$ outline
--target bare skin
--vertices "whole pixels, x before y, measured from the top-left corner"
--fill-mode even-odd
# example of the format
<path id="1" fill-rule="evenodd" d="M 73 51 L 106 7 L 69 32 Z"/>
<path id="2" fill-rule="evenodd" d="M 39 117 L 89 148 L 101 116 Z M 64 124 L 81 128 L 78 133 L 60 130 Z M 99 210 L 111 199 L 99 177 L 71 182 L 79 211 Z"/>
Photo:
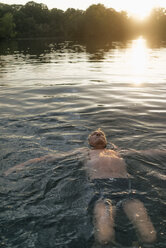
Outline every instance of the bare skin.
<path id="1" fill-rule="evenodd" d="M 105 135 L 99 128 L 89 136 L 89 143 L 93 148 L 89 152 L 89 159 L 87 160 L 86 167 L 90 177 L 90 179 L 116 178 L 127 178 L 131 177 L 127 172 L 126 166 L 125 162 L 118 152 L 111 150 L 105 148 L 107 143 Z M 123 205 L 124 211 L 130 220 L 133 224 L 139 236 L 143 242 L 151 243 L 155 241 L 156 237 L 156 232 L 152 223 L 142 202 L 138 200 L 127 200 Z M 116 208 L 110 204 L 109 212 L 103 200 L 98 200 L 94 208 L 94 214 L 95 236 L 96 240 L 101 244 L 105 244 L 109 242 L 113 242 L 115 238 L 114 223 L 114 217 L 116 212 Z"/>
<path id="2" fill-rule="evenodd" d="M 105 149 L 94 149 L 89 151 L 89 158 L 87 161 L 86 166 L 89 173 L 91 179 L 104 178 L 126 178 L 131 176 L 127 173 L 126 166 L 125 162 L 116 151 L 110 150 L 103 148 Z"/>
<path id="3" fill-rule="evenodd" d="M 18 171 L 22 170 L 24 167 L 24 166 L 34 163 L 38 163 L 42 161 L 47 161 L 52 160 L 53 157 L 49 155 L 48 155 L 38 158 L 31 159 L 23 163 L 21 163 L 15 166 L 10 168 L 6 171 L 5 171 L 4 175 L 7 176 L 12 173 Z"/>
<path id="4" fill-rule="evenodd" d="M 81 148 L 77 150 L 69 153 L 68 152 L 59 154 L 60 153 L 56 154 L 52 154 L 43 156 L 38 158 L 34 158 L 22 163 L 16 165 L 10 168 L 6 171 L 4 173 L 5 176 L 7 176 L 14 172 L 17 172 L 23 170 L 27 165 L 34 164 L 42 162 L 51 162 L 56 161 L 56 160 L 64 157 L 68 155 L 77 155 L 79 153 L 85 153 L 85 149 L 81 149 Z"/>
<path id="5" fill-rule="evenodd" d="M 87 159 L 85 165 L 85 167 L 91 180 L 93 179 L 114 178 L 127 178 L 131 177 L 127 171 L 125 162 L 118 152 L 114 150 L 106 149 L 107 141 L 104 133 L 99 129 L 98 129 L 89 136 L 88 140 L 90 145 L 93 149 L 79 149 L 79 152 L 84 154 Z M 127 200 L 123 205 L 124 211 L 129 219 L 133 224 L 139 236 L 143 242 L 150 243 L 156 241 L 156 232 L 152 223 L 142 202 L 138 200 Z M 98 200 L 94 208 L 94 214 L 95 236 L 96 241 L 102 244 L 104 243 L 113 242 L 115 238 L 114 222 L 114 218 L 116 213 L 116 207 L 110 204 L 109 211 L 105 204 L 105 202 L 101 200 Z M 49 155 L 38 158 L 32 159 L 24 163 L 22 163 L 11 168 L 5 172 L 6 176 L 10 174 L 15 171 L 22 170 L 24 166 L 33 163 L 37 163 L 43 161 L 53 161 L 57 159 L 57 156 L 53 155 Z M 158 150 L 150 150 L 143 154 L 150 156 L 154 154 L 154 151 L 157 155 Z M 158 152 L 162 154 L 166 154 L 165 151 Z M 128 153 L 134 153 L 137 151 L 132 151 Z M 78 151 L 72 153 L 76 155 Z M 60 155 L 63 156 L 63 154 Z"/>

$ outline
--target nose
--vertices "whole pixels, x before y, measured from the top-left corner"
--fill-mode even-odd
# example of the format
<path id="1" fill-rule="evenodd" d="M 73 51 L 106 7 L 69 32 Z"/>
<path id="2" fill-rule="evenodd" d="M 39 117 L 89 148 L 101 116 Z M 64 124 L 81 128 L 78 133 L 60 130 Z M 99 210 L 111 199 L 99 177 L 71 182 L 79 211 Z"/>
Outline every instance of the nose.
<path id="1" fill-rule="evenodd" d="M 98 133 L 95 135 L 99 136 L 102 134 Z"/>

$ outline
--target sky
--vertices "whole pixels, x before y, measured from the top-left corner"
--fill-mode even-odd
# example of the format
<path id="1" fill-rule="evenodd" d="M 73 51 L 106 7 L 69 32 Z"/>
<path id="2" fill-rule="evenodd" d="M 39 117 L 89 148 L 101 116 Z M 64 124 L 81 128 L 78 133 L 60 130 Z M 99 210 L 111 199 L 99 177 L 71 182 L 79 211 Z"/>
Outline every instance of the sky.
<path id="1" fill-rule="evenodd" d="M 56 8 L 60 9 L 65 10 L 68 8 L 82 9 L 83 10 L 87 9 L 90 5 L 99 3 L 103 4 L 107 7 L 116 9 L 118 11 L 124 10 L 128 12 L 131 15 L 135 16 L 136 18 L 143 19 L 147 16 L 154 7 L 162 7 L 166 8 L 166 0 L 34 0 L 34 2 L 39 3 L 43 3 L 47 5 L 49 9 Z M 25 4 L 29 1 L 27 0 L 0 0 L 1 3 L 10 4 Z"/>

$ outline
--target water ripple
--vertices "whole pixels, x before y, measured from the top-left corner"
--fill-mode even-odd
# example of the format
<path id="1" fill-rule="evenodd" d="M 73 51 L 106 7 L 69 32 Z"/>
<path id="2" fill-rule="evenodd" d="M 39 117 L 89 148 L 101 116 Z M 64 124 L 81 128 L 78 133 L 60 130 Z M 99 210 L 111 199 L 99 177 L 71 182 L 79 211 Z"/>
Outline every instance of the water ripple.
<path id="1" fill-rule="evenodd" d="M 1 53 L 0 84 L 0 129 L 1 160 L 0 168 L 2 173 L 15 165 L 32 158 L 39 157 L 51 153 L 58 155 L 63 154 L 62 158 L 54 162 L 32 164 L 15 173 L 14 172 L 7 177 L 2 176 L 0 181 L 1 211 L 0 217 L 1 237 L 0 244 L 4 247 L 57 247 L 61 248 L 66 247 L 92 247 L 93 239 L 93 228 L 90 217 L 87 213 L 88 206 L 93 194 L 88 184 L 82 161 L 84 159 L 79 155 L 71 155 L 76 148 L 88 146 L 87 137 L 91 131 L 100 127 L 106 132 L 108 140 L 114 143 L 122 149 L 144 150 L 149 149 L 162 149 L 166 148 L 165 139 L 166 107 L 165 93 L 166 89 L 165 80 L 165 50 L 164 46 L 157 49 L 143 47 L 142 52 L 146 53 L 148 60 L 143 71 L 138 70 L 142 68 L 139 60 L 137 65 L 132 59 L 133 46 L 137 41 L 131 41 L 125 44 L 115 43 L 109 48 L 90 48 L 84 45 L 72 44 L 68 42 L 58 44 L 50 43 L 37 51 L 29 40 L 28 47 L 23 48 L 23 44 L 18 45 L 17 51 L 12 52 L 12 47 Z M 165 187 L 166 177 L 164 156 L 146 156 L 138 154 L 135 156 L 126 158 L 130 173 L 135 177 L 135 183 L 145 197 L 145 204 L 150 212 L 153 221 L 158 233 L 158 242 L 152 247 L 165 248 L 165 238 L 163 231 L 166 227 L 164 210 L 166 203 Z M 120 229 L 129 231 L 130 247 L 134 241 L 133 229 L 125 219 L 126 226 Z M 123 248 L 126 241 L 118 239 L 118 246 Z"/>

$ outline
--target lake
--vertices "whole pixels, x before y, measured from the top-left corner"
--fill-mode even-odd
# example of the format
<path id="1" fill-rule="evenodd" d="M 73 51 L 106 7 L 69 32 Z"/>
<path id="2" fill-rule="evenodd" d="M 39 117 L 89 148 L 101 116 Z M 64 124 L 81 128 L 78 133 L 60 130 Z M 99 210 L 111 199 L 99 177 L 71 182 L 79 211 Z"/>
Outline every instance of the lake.
<path id="1" fill-rule="evenodd" d="M 93 195 L 82 161 L 82 154 L 72 153 L 79 148 L 88 146 L 87 137 L 94 130 L 100 127 L 106 133 L 108 141 L 114 143 L 121 149 L 147 150 L 152 149 L 166 149 L 166 46 L 165 42 L 148 42 L 141 37 L 135 40 L 102 44 L 82 44 L 41 39 L 11 41 L 0 43 L 0 166 L 1 173 L 0 188 L 1 203 L 0 224 L 0 246 L 10 248 L 29 247 L 42 248 L 91 248 L 94 242 L 93 227 L 88 207 Z M 166 175 L 165 156 L 146 156 L 140 153 L 125 158 L 130 173 L 135 179 L 135 183 L 139 190 L 144 196 L 144 203 L 157 231 L 157 241 L 148 247 L 166 248 L 166 221 L 165 217 L 166 201 L 165 185 Z M 116 222 L 116 244 L 112 247 L 144 247 L 137 237 L 134 229 L 122 212 Z M 16 165 L 30 159 L 53 153 L 57 155 L 57 161 L 49 162 L 31 163 L 20 170 L 5 176 L 4 172 Z"/>

